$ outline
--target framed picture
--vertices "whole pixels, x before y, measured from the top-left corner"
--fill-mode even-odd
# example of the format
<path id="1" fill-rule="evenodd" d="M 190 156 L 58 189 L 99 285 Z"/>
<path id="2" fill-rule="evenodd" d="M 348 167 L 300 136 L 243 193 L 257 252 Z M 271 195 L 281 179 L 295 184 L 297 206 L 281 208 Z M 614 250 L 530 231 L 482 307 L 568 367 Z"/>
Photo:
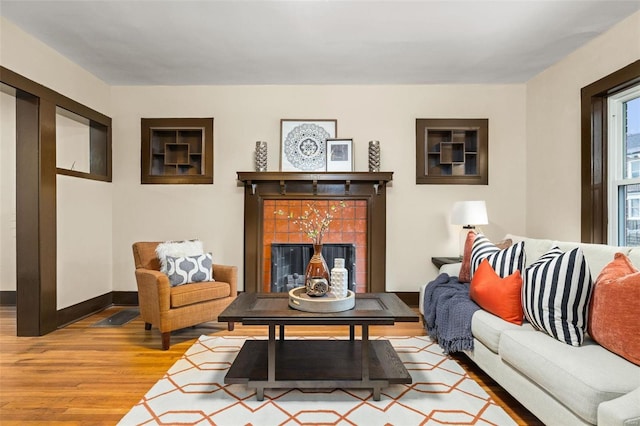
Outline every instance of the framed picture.
<path id="1" fill-rule="evenodd" d="M 336 138 L 337 130 L 337 120 L 333 119 L 306 120 L 300 119 L 281 119 L 281 140 L 280 163 L 280 171 L 287 171 L 321 172 L 326 170 L 326 161 L 327 156 L 326 143 L 327 139 Z"/>
<path id="2" fill-rule="evenodd" d="M 352 139 L 327 139 L 326 143 L 327 145 L 326 171 L 331 172 L 339 172 L 344 171 L 349 172 L 353 171 L 353 147 Z"/>

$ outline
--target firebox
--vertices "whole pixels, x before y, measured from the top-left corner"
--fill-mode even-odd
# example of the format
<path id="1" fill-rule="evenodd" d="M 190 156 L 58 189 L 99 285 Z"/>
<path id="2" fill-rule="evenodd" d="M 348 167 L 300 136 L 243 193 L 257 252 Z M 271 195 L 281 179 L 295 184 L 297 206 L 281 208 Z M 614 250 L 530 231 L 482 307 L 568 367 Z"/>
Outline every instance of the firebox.
<path id="1" fill-rule="evenodd" d="M 271 283 L 270 292 L 287 292 L 294 288 L 306 285 L 304 281 L 306 267 L 313 254 L 313 245 L 302 243 L 271 243 Z M 334 264 L 334 259 L 339 258 L 345 258 L 345 267 L 348 272 L 348 286 L 349 290 L 356 291 L 355 275 L 356 269 L 356 248 L 354 244 L 336 243 L 323 243 L 322 254 L 330 270 Z"/>

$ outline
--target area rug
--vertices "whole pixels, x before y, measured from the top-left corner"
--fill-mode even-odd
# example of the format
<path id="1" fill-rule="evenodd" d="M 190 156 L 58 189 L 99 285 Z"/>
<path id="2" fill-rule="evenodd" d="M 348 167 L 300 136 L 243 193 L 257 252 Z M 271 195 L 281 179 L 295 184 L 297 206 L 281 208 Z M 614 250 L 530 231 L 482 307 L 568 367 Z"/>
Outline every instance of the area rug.
<path id="1" fill-rule="evenodd" d="M 267 426 L 272 425 L 402 425 L 512 425 L 516 424 L 464 370 L 456 361 L 444 355 L 439 347 L 426 336 L 414 337 L 372 337 L 372 339 L 386 339 L 391 342 L 413 379 L 411 385 L 394 385 L 382 390 L 380 401 L 374 401 L 370 390 L 352 389 L 341 389 L 317 391 L 302 391 L 295 389 L 265 389 L 264 401 L 256 401 L 255 390 L 243 385 L 224 385 L 224 376 L 245 341 L 254 337 L 227 336 L 223 337 L 201 336 L 198 340 L 121 420 L 119 425 L 146 425 L 169 424 L 212 425 L 232 426 L 237 425 Z"/>

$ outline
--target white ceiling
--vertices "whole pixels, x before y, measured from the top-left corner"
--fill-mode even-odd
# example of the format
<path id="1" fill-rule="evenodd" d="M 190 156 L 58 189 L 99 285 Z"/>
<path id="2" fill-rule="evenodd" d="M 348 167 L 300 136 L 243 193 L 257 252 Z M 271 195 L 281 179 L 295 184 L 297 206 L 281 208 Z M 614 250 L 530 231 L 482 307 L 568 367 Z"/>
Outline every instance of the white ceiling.
<path id="1" fill-rule="evenodd" d="M 639 9 L 640 1 L 590 0 L 567 0 L 371 1 L 360 0 L 342 1 L 222 1 L 218 0 L 198 1 L 102 1 L 84 0 L 64 1 L 0 0 L 0 14 L 40 40 L 111 85 L 310 84 L 419 84 L 442 83 L 523 83 Z"/>

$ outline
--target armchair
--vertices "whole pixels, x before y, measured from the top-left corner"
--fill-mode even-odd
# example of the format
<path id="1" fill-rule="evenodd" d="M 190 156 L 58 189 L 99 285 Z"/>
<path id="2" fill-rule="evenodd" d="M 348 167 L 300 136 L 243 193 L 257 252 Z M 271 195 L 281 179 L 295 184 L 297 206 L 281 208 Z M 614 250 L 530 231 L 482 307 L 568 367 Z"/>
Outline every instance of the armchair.
<path id="1" fill-rule="evenodd" d="M 152 324 L 158 328 L 162 336 L 162 349 L 167 350 L 170 346 L 170 335 L 171 331 L 180 329 L 210 321 L 217 320 L 218 315 L 237 297 L 237 267 L 217 264 L 212 265 L 214 281 L 192 283 L 171 287 L 168 276 L 160 271 L 160 262 L 156 255 L 155 249 L 160 242 L 136 242 L 132 246 L 136 271 L 135 274 L 137 283 L 140 314 L 145 323 L 145 329 L 150 331 Z M 228 322 L 228 330 L 233 330 L 234 324 Z"/>

